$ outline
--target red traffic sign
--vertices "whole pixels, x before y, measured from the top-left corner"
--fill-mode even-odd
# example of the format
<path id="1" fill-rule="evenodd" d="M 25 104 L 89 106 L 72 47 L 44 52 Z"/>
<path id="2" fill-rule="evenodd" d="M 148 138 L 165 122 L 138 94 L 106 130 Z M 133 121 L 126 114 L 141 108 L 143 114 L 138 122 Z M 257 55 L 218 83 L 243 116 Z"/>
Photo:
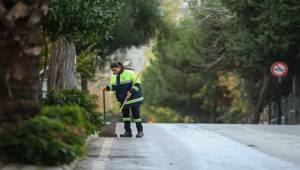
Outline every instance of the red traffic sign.
<path id="1" fill-rule="evenodd" d="M 288 73 L 288 67 L 285 63 L 281 62 L 278 62 L 274 63 L 271 67 L 271 71 L 274 76 L 279 77 L 283 77 L 287 75 Z"/>

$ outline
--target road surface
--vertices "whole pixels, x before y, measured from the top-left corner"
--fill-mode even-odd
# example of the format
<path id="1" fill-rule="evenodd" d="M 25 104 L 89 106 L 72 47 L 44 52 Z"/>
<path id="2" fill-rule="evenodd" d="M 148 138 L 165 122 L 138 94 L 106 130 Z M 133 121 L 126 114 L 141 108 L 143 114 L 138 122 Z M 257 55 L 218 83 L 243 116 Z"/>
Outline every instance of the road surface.
<path id="1" fill-rule="evenodd" d="M 252 170 L 300 170 L 300 126 L 270 126 L 248 125 L 233 125 L 177 124 L 149 124 L 145 126 L 145 137 L 141 139 L 131 138 L 93 138 L 89 144 L 87 151 L 87 156 L 79 162 L 75 170 L 168 170 Z M 118 123 L 118 133 L 122 132 L 122 125 Z"/>

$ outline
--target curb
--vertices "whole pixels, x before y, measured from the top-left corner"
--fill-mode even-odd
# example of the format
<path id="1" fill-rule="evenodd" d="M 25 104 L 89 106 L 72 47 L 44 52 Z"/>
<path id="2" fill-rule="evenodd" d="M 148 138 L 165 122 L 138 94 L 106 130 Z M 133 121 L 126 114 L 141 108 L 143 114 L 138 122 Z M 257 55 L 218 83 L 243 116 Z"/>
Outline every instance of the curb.
<path id="1" fill-rule="evenodd" d="M 77 158 L 74 162 L 69 165 L 65 165 L 57 167 L 46 167 L 38 166 L 22 165 L 15 164 L 4 166 L 6 167 L 0 167 L 0 170 L 73 170 L 75 167 L 78 161 L 78 160 Z"/>

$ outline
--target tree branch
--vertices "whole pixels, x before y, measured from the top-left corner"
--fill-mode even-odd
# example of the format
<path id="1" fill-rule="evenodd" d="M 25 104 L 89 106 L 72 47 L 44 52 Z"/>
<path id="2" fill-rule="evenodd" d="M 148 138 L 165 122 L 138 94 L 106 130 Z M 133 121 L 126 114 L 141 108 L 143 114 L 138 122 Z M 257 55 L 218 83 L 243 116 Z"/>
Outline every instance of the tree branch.
<path id="1" fill-rule="evenodd" d="M 208 71 L 210 70 L 216 66 L 223 61 L 226 57 L 227 56 L 223 55 L 222 56 L 216 59 L 216 61 L 212 62 L 213 63 L 199 65 L 197 64 L 191 64 L 192 68 L 198 70 L 204 71 Z"/>

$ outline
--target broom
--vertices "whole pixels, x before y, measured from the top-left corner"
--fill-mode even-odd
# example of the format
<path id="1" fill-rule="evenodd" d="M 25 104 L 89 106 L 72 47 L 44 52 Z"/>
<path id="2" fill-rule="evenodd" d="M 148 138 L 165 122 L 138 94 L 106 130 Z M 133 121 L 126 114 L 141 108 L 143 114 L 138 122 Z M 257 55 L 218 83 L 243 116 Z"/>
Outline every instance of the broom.
<path id="1" fill-rule="evenodd" d="M 116 125 L 118 121 L 119 120 L 115 117 L 114 116 L 109 124 L 106 124 L 106 103 L 105 99 L 106 95 L 104 90 L 103 93 L 103 108 L 104 120 L 105 126 L 103 128 L 102 134 L 98 136 L 107 137 L 117 137 L 116 131 L 115 128 L 116 130 Z"/>

